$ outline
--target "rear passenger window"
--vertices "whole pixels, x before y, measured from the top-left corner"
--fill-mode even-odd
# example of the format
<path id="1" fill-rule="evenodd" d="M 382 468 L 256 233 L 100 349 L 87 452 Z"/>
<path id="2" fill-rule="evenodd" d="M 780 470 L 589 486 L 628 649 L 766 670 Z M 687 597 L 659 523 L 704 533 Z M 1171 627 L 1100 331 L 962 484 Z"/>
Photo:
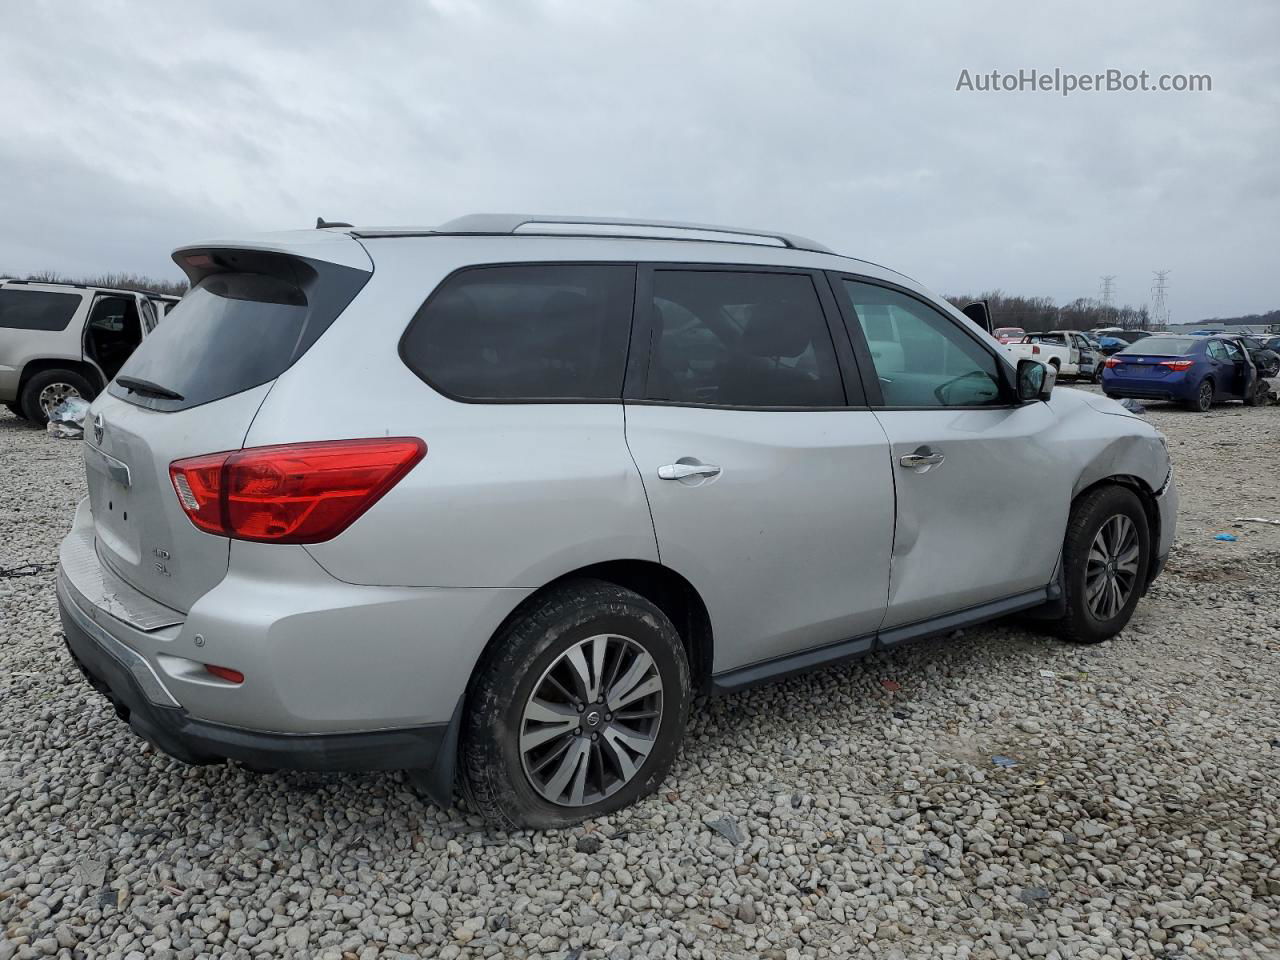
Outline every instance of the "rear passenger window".
<path id="1" fill-rule="evenodd" d="M 60 331 L 65 330 L 83 299 L 79 294 L 11 289 L 2 289 L 0 293 L 0 328 L 46 331 Z"/>
<path id="2" fill-rule="evenodd" d="M 470 268 L 451 277 L 432 295 L 414 317 L 402 341 L 401 352 L 409 368 L 446 395 L 469 400 L 615 400 L 621 397 L 634 294 L 635 267 L 609 264 L 559 265 L 552 264 Z"/>
<path id="3" fill-rule="evenodd" d="M 657 270 L 653 282 L 653 333 L 646 396 L 650 400 L 744 407 L 823 407 L 844 405 L 845 396 L 830 335 L 812 279 L 807 275 L 721 271 Z"/>

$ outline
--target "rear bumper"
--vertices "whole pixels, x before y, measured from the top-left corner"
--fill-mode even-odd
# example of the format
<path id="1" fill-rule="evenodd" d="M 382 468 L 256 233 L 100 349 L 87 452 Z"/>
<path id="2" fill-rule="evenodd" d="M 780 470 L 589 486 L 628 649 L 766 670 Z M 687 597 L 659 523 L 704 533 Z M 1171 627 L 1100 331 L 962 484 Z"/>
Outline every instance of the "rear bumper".
<path id="1" fill-rule="evenodd" d="M 1185 374 L 1175 373 L 1167 377 L 1156 379 L 1133 378 L 1109 376 L 1104 372 L 1102 383 L 1103 390 L 1109 396 L 1125 398 L 1161 400 L 1176 402 L 1189 402 L 1195 398 L 1197 384 L 1187 378 Z"/>
<path id="2" fill-rule="evenodd" d="M 260 732 L 193 718 L 181 707 L 146 660 L 108 632 L 77 604 L 74 588 L 61 572 L 56 583 L 60 615 L 68 651 L 93 687 L 106 696 L 135 733 L 174 758 L 196 765 L 232 759 L 258 769 L 361 771 L 433 767 L 451 733 L 449 722 L 413 728 L 341 734 L 281 734 Z"/>
<path id="3" fill-rule="evenodd" d="M 360 736 L 368 732 L 410 730 L 449 724 L 484 645 L 529 590 L 380 587 L 348 584 L 330 577 L 301 547 L 234 542 L 226 575 L 186 611 L 169 609 L 120 579 L 98 554 L 90 505 L 85 500 L 59 550 L 61 592 L 93 637 L 113 639 L 139 667 L 132 673 L 146 688 L 166 691 L 152 702 L 182 709 L 191 718 L 207 724 L 289 738 L 298 735 Z M 243 673 L 243 682 L 232 684 L 207 673 L 204 664 L 217 664 Z"/>

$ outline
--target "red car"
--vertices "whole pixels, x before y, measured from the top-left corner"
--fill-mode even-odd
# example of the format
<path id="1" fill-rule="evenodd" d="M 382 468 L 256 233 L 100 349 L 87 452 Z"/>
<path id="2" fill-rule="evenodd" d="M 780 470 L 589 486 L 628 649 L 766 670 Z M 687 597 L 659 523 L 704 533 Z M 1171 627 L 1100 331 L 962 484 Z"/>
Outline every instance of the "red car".
<path id="1" fill-rule="evenodd" d="M 1025 334 L 1025 329 L 1018 327 L 1000 327 L 993 330 L 992 335 L 1002 344 L 1021 340 Z"/>

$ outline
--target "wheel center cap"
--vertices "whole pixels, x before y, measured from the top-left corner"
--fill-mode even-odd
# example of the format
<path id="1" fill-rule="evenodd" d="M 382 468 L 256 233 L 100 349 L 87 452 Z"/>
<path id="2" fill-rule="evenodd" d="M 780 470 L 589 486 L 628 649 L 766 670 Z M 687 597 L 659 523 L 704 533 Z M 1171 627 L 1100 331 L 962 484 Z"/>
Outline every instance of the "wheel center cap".
<path id="1" fill-rule="evenodd" d="M 584 726 L 589 729 L 594 729 L 600 726 L 604 716 L 599 711 L 593 709 L 584 714 L 583 719 Z"/>

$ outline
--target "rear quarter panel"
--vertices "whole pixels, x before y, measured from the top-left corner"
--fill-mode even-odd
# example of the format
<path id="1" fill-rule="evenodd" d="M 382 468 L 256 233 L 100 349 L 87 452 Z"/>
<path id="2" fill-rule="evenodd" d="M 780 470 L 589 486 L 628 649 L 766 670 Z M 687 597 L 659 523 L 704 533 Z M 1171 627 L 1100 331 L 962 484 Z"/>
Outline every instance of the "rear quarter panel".
<path id="1" fill-rule="evenodd" d="M 299 362 L 277 380 L 246 438 L 246 446 L 313 440 L 412 435 L 427 442 L 427 457 L 389 493 L 336 539 L 306 548 L 333 577 L 358 585 L 535 588 L 579 567 L 612 559 L 659 559 L 643 484 L 626 445 L 622 403 L 471 403 L 452 400 L 436 392 L 409 370 L 398 354 L 398 343 L 415 311 L 439 282 L 456 269 L 476 263 L 542 259 L 523 244 L 524 256 L 484 255 L 488 245 L 442 238 L 369 241 L 376 265 L 373 277 L 344 313 Z"/>

